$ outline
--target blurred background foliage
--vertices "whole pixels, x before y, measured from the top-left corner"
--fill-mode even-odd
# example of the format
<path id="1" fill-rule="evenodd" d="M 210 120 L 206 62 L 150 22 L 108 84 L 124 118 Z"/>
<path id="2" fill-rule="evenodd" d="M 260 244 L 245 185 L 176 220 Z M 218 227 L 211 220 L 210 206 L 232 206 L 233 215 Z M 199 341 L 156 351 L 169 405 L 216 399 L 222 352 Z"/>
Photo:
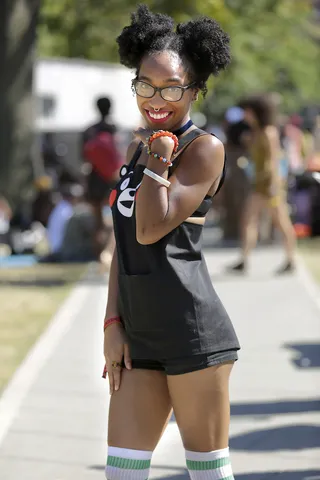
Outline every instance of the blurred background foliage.
<path id="1" fill-rule="evenodd" d="M 289 113 L 303 106 L 320 101 L 320 91 L 318 79 L 320 78 L 320 25 L 315 16 L 311 0 L 209 0 L 198 2 L 191 0 L 146 0 L 145 2 L 155 11 L 171 14 L 178 23 L 199 15 L 208 15 L 218 20 L 231 36 L 233 62 L 227 72 L 212 80 L 214 90 L 199 106 L 212 121 L 218 117 L 233 103 L 243 95 L 254 92 L 278 92 L 282 110 Z M 43 57 L 69 57 L 110 62 L 118 62 L 116 37 L 129 21 L 131 12 L 136 8 L 137 2 L 130 0 L 43 0 L 40 12 L 40 19 L 38 27 L 38 43 L 39 55 Z"/>

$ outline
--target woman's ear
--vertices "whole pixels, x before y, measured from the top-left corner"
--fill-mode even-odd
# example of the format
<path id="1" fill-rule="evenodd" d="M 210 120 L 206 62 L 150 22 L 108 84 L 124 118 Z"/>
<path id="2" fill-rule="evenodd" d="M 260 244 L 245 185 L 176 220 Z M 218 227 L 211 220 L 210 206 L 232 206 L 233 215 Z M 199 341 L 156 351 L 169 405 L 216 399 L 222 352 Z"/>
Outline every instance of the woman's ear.
<path id="1" fill-rule="evenodd" d="M 193 97 L 193 101 L 197 101 L 199 96 L 199 90 L 195 90 L 194 93 Z"/>

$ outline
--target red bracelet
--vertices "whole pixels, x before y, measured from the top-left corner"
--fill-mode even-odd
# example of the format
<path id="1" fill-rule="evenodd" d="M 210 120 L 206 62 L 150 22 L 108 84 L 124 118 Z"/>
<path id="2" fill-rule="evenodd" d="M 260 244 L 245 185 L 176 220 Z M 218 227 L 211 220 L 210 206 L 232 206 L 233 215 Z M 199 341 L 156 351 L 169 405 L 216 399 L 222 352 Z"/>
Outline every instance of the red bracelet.
<path id="1" fill-rule="evenodd" d="M 156 132 L 155 132 L 147 139 L 148 141 L 149 150 L 150 150 L 152 142 L 156 139 L 162 137 L 170 137 L 174 142 L 174 148 L 173 152 L 174 154 L 177 150 L 179 145 L 179 142 L 177 136 L 172 133 L 173 132 L 160 130 Z"/>
<path id="2" fill-rule="evenodd" d="M 118 317 L 112 317 L 108 319 L 104 320 L 104 331 L 111 325 L 115 323 L 119 323 L 122 324 L 120 316 L 116 316 Z"/>

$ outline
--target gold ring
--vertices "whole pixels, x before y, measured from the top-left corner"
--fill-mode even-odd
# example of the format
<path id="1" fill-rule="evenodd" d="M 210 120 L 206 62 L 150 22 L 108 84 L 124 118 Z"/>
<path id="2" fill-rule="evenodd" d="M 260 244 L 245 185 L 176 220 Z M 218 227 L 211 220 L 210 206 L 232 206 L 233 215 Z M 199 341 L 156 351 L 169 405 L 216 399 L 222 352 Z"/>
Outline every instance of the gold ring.
<path id="1" fill-rule="evenodd" d="M 120 367 L 121 369 L 121 363 L 116 361 L 112 361 L 111 366 L 113 367 L 111 368 L 116 368 Z"/>

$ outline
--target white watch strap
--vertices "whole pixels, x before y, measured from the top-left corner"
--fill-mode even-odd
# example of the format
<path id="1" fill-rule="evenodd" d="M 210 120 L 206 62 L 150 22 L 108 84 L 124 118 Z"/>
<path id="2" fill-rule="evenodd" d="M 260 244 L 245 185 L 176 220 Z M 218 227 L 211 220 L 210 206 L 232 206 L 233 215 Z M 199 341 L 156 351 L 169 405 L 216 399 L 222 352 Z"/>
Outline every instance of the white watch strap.
<path id="1" fill-rule="evenodd" d="M 171 184 L 171 182 L 166 179 L 165 179 L 147 168 L 145 168 L 143 173 L 160 183 L 168 188 Z"/>

